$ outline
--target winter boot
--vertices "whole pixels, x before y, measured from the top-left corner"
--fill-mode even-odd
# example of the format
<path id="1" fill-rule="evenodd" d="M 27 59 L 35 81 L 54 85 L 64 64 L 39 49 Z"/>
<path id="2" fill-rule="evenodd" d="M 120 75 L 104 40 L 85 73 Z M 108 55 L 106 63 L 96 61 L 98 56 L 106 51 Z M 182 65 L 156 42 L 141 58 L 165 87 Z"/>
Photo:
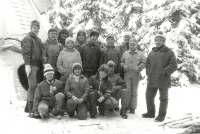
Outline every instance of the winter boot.
<path id="1" fill-rule="evenodd" d="M 130 113 L 133 114 L 135 114 L 135 109 L 130 109 Z"/>
<path id="2" fill-rule="evenodd" d="M 148 113 L 142 114 L 143 119 L 144 118 L 154 118 L 155 116 L 155 114 L 150 113 L 146 112 Z"/>
<path id="3" fill-rule="evenodd" d="M 126 111 L 126 107 L 122 107 L 121 111 L 120 109 L 120 114 L 123 119 L 127 119 L 128 117 L 126 113 L 127 109 Z"/>
<path id="4" fill-rule="evenodd" d="M 113 109 L 116 111 L 119 111 L 119 107 L 117 107 Z"/>
<path id="5" fill-rule="evenodd" d="M 32 111 L 33 105 L 33 101 L 28 101 L 28 105 L 29 113 L 29 117 L 33 117 L 32 116 L 31 114 L 34 113 Z"/>
<path id="6" fill-rule="evenodd" d="M 26 101 L 26 104 L 24 110 L 25 113 L 29 113 L 28 101 Z"/>

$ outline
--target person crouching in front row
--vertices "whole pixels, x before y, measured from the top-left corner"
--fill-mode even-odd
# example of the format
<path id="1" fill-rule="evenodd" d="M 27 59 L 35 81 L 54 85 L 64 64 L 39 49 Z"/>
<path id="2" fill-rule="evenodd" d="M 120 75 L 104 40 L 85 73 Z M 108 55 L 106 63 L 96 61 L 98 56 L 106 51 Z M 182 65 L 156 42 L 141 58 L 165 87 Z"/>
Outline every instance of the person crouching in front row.
<path id="1" fill-rule="evenodd" d="M 87 78 L 83 76 L 82 71 L 83 71 L 82 66 L 80 63 L 74 63 L 72 69 L 72 73 L 67 80 L 65 87 L 64 94 L 65 94 L 67 98 L 67 103 L 66 101 L 67 107 L 66 105 L 67 109 L 69 116 L 69 117 L 73 118 L 76 110 L 78 119 L 83 120 L 85 120 L 87 117 L 87 113 L 88 109 L 87 108 L 87 104 L 86 104 L 89 91 L 89 84 Z"/>
<path id="2" fill-rule="evenodd" d="M 104 116 L 105 115 L 105 111 L 107 111 L 114 108 L 118 107 L 118 103 L 116 99 L 112 97 L 111 98 L 112 92 L 112 84 L 108 79 L 108 75 L 109 69 L 108 65 L 104 64 L 100 66 L 96 75 L 92 76 L 89 80 L 90 89 L 89 98 L 89 108 L 90 118 L 94 119 L 97 113 L 97 111 L 96 106 L 98 105 L 99 106 L 98 110 L 99 110 L 100 115 Z"/>
<path id="3" fill-rule="evenodd" d="M 39 83 L 36 89 L 35 96 L 34 94 L 33 108 L 33 112 L 34 112 L 33 116 L 36 118 L 48 118 L 49 116 L 49 111 L 53 110 L 52 111 L 52 115 L 57 119 L 61 119 L 61 110 L 65 97 L 63 93 L 62 94 L 63 85 L 62 87 L 62 82 L 56 79 L 54 79 L 54 71 L 50 64 L 46 64 L 45 68 L 44 69 L 44 75 L 46 79 Z"/>

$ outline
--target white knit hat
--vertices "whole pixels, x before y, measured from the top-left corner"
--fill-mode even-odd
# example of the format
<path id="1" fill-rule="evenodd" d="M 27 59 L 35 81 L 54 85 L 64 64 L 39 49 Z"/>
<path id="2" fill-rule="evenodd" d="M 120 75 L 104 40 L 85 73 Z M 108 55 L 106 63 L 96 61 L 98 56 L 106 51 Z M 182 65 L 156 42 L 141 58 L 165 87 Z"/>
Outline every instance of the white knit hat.
<path id="1" fill-rule="evenodd" d="M 70 41 L 73 41 L 73 44 L 75 42 L 73 38 L 72 37 L 68 37 L 67 39 L 66 37 L 65 44 Z"/>
<path id="2" fill-rule="evenodd" d="M 44 73 L 43 71 L 44 75 L 45 76 L 48 74 L 55 74 L 54 70 L 50 64 L 46 64 L 44 68 Z"/>
<path id="3" fill-rule="evenodd" d="M 166 38 L 161 30 L 160 32 L 159 30 L 158 34 L 153 38 L 156 39 L 154 38 L 159 37 L 163 38 L 164 42 L 166 39 Z"/>
<path id="4" fill-rule="evenodd" d="M 132 37 L 132 33 L 130 32 L 125 32 L 124 31 L 123 36 L 127 35 L 131 37 Z"/>

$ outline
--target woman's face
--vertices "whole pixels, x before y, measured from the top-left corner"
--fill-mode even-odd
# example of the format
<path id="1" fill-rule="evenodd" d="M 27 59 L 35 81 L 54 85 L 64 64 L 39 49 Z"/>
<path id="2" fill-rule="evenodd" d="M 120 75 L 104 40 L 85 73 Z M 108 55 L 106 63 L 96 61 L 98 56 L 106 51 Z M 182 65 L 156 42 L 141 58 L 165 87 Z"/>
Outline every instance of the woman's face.
<path id="1" fill-rule="evenodd" d="M 73 48 L 74 46 L 74 42 L 73 41 L 69 41 L 65 43 L 65 46 L 68 48 Z"/>
<path id="2" fill-rule="evenodd" d="M 54 78 L 54 74 L 53 73 L 49 73 L 51 74 L 48 74 L 45 76 L 47 80 L 52 80 Z"/>
<path id="3" fill-rule="evenodd" d="M 83 33 L 80 33 L 77 37 L 78 41 L 84 41 L 85 39 L 85 37 Z"/>
<path id="4" fill-rule="evenodd" d="M 126 43 L 130 43 L 129 42 L 131 38 L 129 35 L 126 35 L 122 38 L 124 38 L 124 42 Z"/>
<path id="5" fill-rule="evenodd" d="M 102 79 L 106 77 L 107 75 L 108 74 L 104 71 L 100 71 L 99 74 L 100 78 Z"/>
<path id="6" fill-rule="evenodd" d="M 78 67 L 74 69 L 74 73 L 77 77 L 78 76 L 81 74 L 81 68 Z"/>
<path id="7" fill-rule="evenodd" d="M 65 39 L 69 37 L 68 34 L 64 33 L 61 33 L 61 38 L 65 40 Z"/>

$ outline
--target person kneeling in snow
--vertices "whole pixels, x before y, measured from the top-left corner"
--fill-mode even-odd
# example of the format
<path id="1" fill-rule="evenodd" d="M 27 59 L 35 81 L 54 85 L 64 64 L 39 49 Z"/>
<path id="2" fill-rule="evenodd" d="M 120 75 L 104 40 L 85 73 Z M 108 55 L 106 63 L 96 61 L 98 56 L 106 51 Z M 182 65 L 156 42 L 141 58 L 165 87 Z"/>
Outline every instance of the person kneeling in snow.
<path id="1" fill-rule="evenodd" d="M 108 65 L 104 64 L 100 66 L 97 74 L 91 77 L 89 81 L 90 88 L 89 99 L 89 106 L 90 118 L 95 118 L 97 111 L 96 107 L 97 105 L 99 106 L 98 110 L 99 110 L 100 115 L 104 116 L 105 115 L 105 111 L 107 111 L 111 109 L 115 108 L 119 105 L 118 104 L 117 100 L 113 97 L 111 96 L 112 94 L 112 84 L 108 79 L 108 75 L 109 69 Z"/>
<path id="2" fill-rule="evenodd" d="M 44 69 L 44 75 L 46 79 L 39 83 L 36 89 L 35 96 L 34 95 L 33 109 L 34 115 L 32 115 L 36 118 L 48 118 L 49 116 L 49 112 L 52 108 L 52 115 L 57 119 L 61 119 L 61 110 L 65 97 L 66 96 L 62 93 L 63 85 L 62 87 L 62 82 L 56 79 L 54 79 L 54 71 L 50 64 L 46 64 L 45 68 Z"/>
<path id="3" fill-rule="evenodd" d="M 113 97 L 117 99 L 117 100 L 121 99 L 121 104 L 122 108 L 121 109 L 120 114 L 122 117 L 122 118 L 126 119 L 128 118 L 126 113 L 128 105 L 128 90 L 126 89 L 126 85 L 123 79 L 118 75 L 114 73 L 115 65 L 115 63 L 111 60 L 107 62 L 107 66 L 108 65 L 110 70 L 108 76 L 108 80 L 111 81 L 113 88 Z"/>
<path id="4" fill-rule="evenodd" d="M 89 91 L 89 84 L 87 78 L 83 76 L 82 71 L 82 65 L 79 63 L 74 63 L 73 67 L 72 68 L 72 73 L 68 79 L 67 80 L 65 87 L 64 94 L 66 95 L 67 99 L 67 106 L 66 106 L 68 111 L 69 117 L 73 118 L 74 116 L 75 110 L 77 113 L 78 119 L 83 120 L 85 120 L 87 117 L 87 113 L 88 109 L 87 108 L 87 104 L 86 104 Z"/>

